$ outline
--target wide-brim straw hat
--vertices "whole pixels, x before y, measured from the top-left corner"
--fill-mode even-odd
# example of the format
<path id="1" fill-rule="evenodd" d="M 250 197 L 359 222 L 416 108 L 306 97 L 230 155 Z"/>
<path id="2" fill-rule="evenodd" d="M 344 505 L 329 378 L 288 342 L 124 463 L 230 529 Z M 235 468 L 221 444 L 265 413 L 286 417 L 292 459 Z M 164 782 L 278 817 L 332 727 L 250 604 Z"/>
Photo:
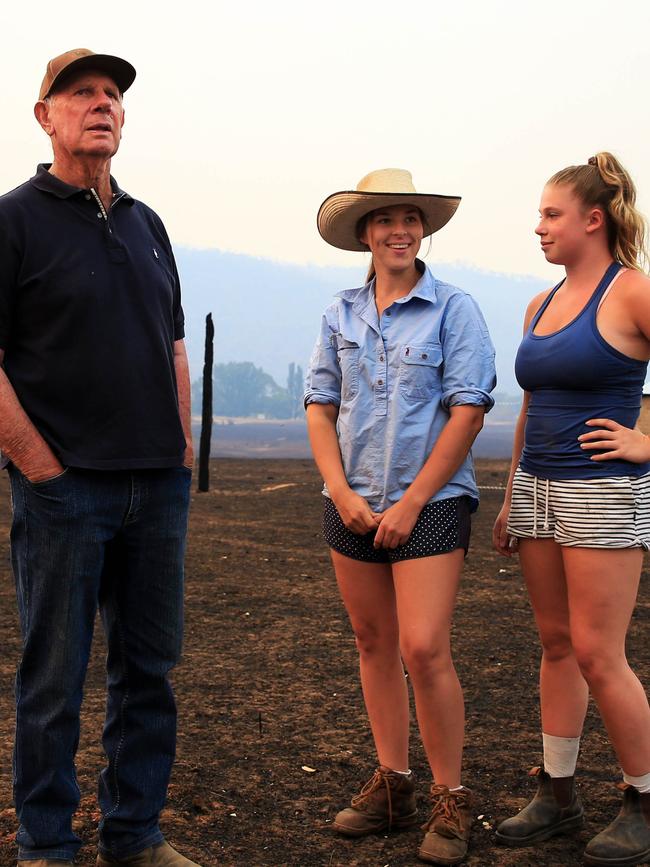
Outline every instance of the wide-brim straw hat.
<path id="1" fill-rule="evenodd" d="M 356 190 L 338 192 L 331 195 L 320 205 L 317 218 L 318 231 L 326 242 L 338 248 L 353 251 L 367 251 L 368 247 L 357 236 L 358 222 L 371 211 L 395 205 L 410 204 L 420 209 L 425 219 L 424 238 L 441 229 L 453 216 L 461 200 L 459 196 L 417 193 L 410 172 L 402 169 L 390 168 L 371 172 L 358 183 Z"/>

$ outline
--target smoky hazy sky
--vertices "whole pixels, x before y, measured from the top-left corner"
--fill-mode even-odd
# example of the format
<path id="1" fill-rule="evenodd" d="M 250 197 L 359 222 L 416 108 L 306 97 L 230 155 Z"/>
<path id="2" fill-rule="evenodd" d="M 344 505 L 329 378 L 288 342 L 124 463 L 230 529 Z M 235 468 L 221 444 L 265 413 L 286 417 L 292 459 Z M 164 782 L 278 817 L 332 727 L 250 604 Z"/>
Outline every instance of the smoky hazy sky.
<path id="1" fill-rule="evenodd" d="M 630 170 L 638 187 L 640 208 L 650 213 L 650 114 L 648 110 L 650 7 L 648 0 L 549 0 L 536 5 L 525 0 L 417 0 L 328 0 L 324 2 L 181 2 L 45 3 L 39 1 L 2 4 L 0 191 L 7 191 L 32 175 L 37 162 L 49 159 L 49 142 L 33 117 L 32 109 L 48 59 L 72 47 L 121 55 L 133 63 L 139 75 L 125 98 L 126 120 L 122 145 L 112 167 L 121 186 L 159 211 L 175 244 L 218 248 L 286 261 L 344 265 L 359 264 L 358 256 L 329 248 L 319 237 L 314 224 L 318 205 L 330 192 L 352 188 L 371 169 L 393 166 L 410 168 L 418 191 L 463 195 L 457 217 L 434 239 L 430 258 L 499 271 L 555 277 L 558 271 L 545 263 L 533 234 L 541 189 L 546 179 L 559 168 L 584 161 L 599 149 L 613 150 Z"/>

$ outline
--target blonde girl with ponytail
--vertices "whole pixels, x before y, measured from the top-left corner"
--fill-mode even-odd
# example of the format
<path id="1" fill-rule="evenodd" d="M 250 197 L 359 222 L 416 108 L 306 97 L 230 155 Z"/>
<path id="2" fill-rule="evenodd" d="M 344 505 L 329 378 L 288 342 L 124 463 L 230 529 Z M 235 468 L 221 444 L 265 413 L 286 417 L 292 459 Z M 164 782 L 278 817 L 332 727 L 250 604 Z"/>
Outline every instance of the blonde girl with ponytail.
<path id="1" fill-rule="evenodd" d="M 623 805 L 616 819 L 586 845 L 585 863 L 612 867 L 644 863 L 650 856 L 650 710 L 645 691 L 625 659 L 625 637 L 636 601 L 644 550 L 650 549 L 650 440 L 636 428 L 650 353 L 650 280 L 647 276 L 646 223 L 636 207 L 636 191 L 630 175 L 612 154 L 602 151 L 582 165 L 565 168 L 553 175 L 543 189 L 537 233 L 545 260 L 565 268 L 565 277 L 554 288 L 538 294 L 528 306 L 514 370 L 525 395 L 515 435 L 512 464 L 505 501 L 494 526 L 495 549 L 507 557 L 518 551 L 542 645 L 540 695 L 544 763 L 532 771 L 539 787 L 534 798 L 519 814 L 500 823 L 496 838 L 506 846 L 529 846 L 581 828 L 584 812 L 574 782 L 580 740 L 590 692 L 599 709 L 623 772 Z"/>
<path id="2" fill-rule="evenodd" d="M 636 208 L 636 189 L 631 177 L 615 156 L 607 152 L 601 152 L 588 159 L 587 165 L 573 166 L 557 172 L 549 181 L 549 185 L 567 185 L 571 187 L 575 196 L 587 207 L 601 207 L 605 213 L 608 245 L 612 258 L 627 268 L 641 272 L 648 266 L 648 255 L 646 247 L 647 226 L 644 217 Z"/>

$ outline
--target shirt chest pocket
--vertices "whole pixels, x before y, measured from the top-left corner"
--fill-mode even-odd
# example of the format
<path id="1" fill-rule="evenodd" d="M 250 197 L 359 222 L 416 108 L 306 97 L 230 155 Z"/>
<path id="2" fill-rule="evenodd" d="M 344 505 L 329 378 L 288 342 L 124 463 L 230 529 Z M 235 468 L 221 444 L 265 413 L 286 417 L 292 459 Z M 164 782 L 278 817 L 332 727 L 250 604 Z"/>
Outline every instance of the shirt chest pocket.
<path id="1" fill-rule="evenodd" d="M 337 354 L 337 358 L 341 373 L 341 398 L 344 400 L 349 400 L 357 394 L 359 386 L 359 371 L 360 349 L 359 345 L 353 341 L 346 339 L 342 334 L 339 333 L 332 335 L 331 340 Z"/>
<path id="2" fill-rule="evenodd" d="M 442 361 L 442 349 L 440 344 L 426 343 L 428 344 L 410 344 L 402 347 L 400 352 L 399 385 L 400 393 L 409 401 L 427 400 L 439 395 L 441 387 Z"/>

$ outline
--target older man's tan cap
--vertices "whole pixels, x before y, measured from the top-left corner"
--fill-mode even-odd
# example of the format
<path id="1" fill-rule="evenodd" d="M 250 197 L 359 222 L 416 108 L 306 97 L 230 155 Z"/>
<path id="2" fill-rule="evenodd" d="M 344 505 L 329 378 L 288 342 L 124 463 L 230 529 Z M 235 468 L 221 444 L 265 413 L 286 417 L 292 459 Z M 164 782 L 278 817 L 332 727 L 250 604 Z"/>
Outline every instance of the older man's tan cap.
<path id="1" fill-rule="evenodd" d="M 88 49 L 78 48 L 66 52 L 49 61 L 39 94 L 39 100 L 44 99 L 73 74 L 88 69 L 103 72 L 113 79 L 122 93 L 130 87 L 136 76 L 135 68 L 128 62 L 118 57 L 104 54 L 97 54 Z"/>

